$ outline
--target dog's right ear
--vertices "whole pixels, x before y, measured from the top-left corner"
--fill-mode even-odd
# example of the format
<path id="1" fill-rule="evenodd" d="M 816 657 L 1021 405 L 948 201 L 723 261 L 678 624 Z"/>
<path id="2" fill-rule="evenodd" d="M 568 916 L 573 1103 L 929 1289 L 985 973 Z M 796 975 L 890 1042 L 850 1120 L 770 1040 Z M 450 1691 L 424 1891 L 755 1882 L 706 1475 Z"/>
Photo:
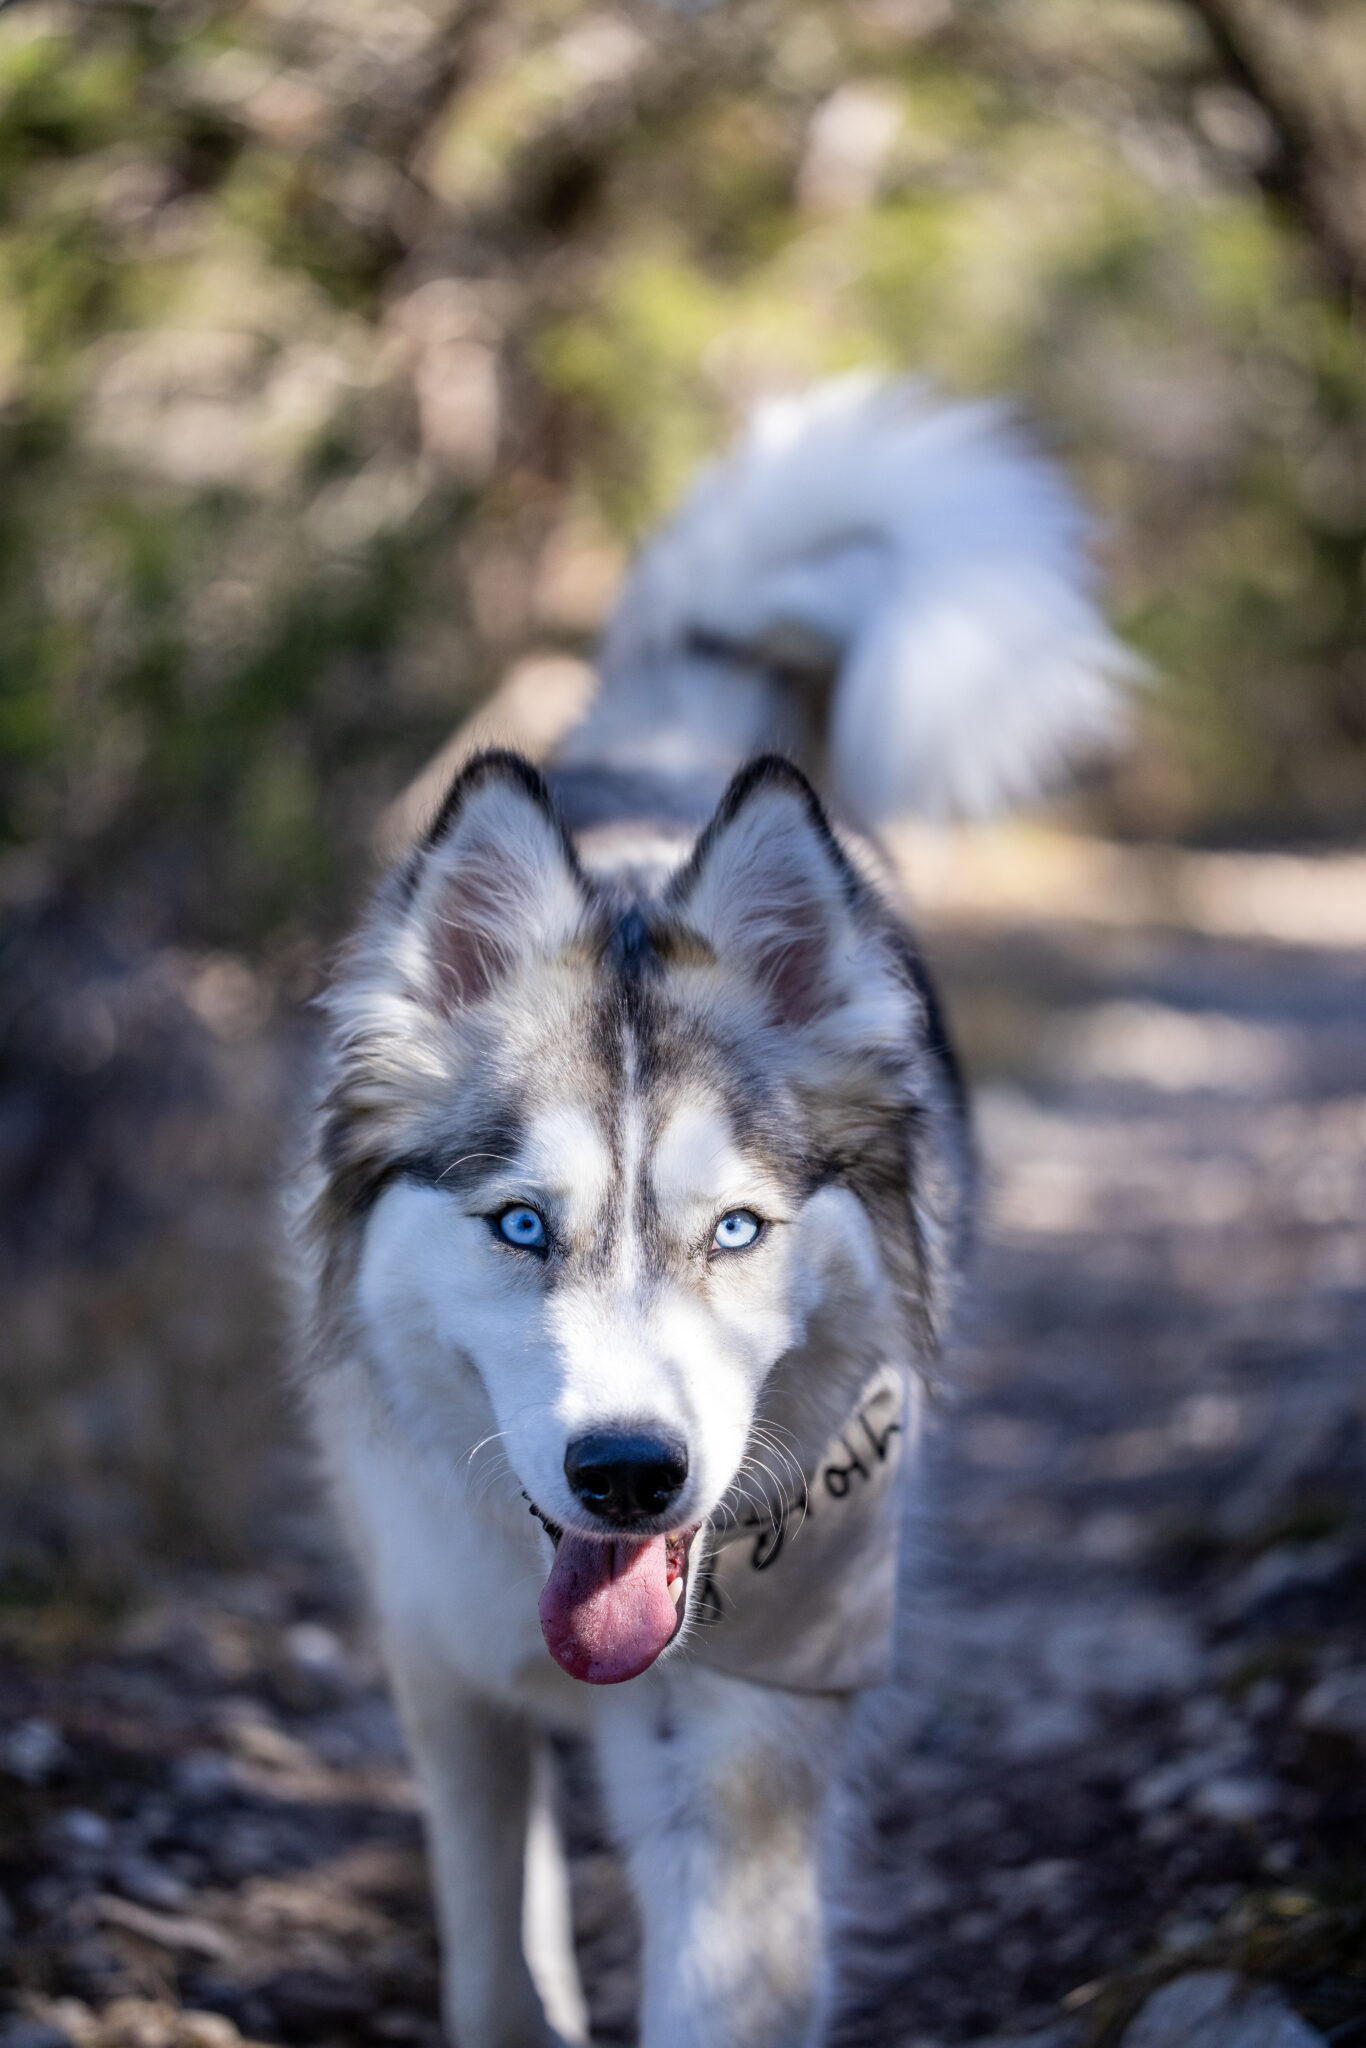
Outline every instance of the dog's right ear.
<path id="1" fill-rule="evenodd" d="M 406 982 L 448 1017 L 480 1001 L 523 960 L 551 955 L 567 944 L 580 925 L 586 903 L 586 886 L 576 856 L 541 776 L 522 756 L 498 750 L 476 756 L 455 781 L 405 876 L 408 898 L 398 962 Z"/>

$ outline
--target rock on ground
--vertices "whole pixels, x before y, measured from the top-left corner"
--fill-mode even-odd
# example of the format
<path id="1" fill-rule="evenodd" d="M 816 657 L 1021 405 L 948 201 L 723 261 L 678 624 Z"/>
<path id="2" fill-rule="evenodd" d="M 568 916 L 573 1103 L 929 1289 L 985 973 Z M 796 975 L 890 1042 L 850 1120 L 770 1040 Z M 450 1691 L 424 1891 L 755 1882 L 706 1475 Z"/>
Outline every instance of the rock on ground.
<path id="1" fill-rule="evenodd" d="M 1123 2048 L 1325 2048 L 1324 2037 L 1294 2014 L 1273 1989 L 1250 1986 L 1228 1970 L 1196 1971 L 1176 1979 L 1152 1995 L 1125 2034 Z"/>

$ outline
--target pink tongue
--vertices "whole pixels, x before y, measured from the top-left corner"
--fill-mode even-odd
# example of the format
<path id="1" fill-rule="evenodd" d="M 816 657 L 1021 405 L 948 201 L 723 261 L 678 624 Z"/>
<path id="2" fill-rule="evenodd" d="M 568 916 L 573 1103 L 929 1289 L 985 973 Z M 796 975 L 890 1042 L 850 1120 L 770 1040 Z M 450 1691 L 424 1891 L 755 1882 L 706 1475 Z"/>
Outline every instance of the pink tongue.
<path id="1" fill-rule="evenodd" d="M 601 1542 L 567 1532 L 562 1537 L 540 1599 L 539 1614 L 545 1641 L 553 1657 L 570 1676 L 596 1685 L 627 1681 L 645 1671 L 673 1636 L 679 1615 L 668 1590 L 666 1540 L 663 1535 L 640 1541 Z"/>

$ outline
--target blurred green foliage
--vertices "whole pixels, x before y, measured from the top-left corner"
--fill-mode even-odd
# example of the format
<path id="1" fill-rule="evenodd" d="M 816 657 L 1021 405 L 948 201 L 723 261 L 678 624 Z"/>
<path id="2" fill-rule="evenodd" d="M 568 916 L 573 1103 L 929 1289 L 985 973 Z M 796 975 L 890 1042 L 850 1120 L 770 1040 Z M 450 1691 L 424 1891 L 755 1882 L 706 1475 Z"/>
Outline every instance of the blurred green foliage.
<path id="1" fill-rule="evenodd" d="M 20 0 L 0 14 L 0 727 L 6 896 L 131 891 L 158 926 L 218 944 L 255 943 L 300 915 L 322 917 L 354 878 L 379 806 L 522 647 L 587 641 L 614 564 L 758 392 L 858 362 L 922 369 L 950 390 L 1010 392 L 1073 467 L 1105 520 L 1118 615 L 1159 669 L 1141 747 L 1108 799 L 1119 824 L 1173 831 L 1356 826 L 1366 812 L 1366 359 L 1350 263 L 1363 198 L 1365 63 L 1347 4 L 1188 6 L 1184 0 L 732 0 L 706 8 L 526 0 L 481 5 L 363 0 Z"/>
<path id="2" fill-rule="evenodd" d="M 0 1264 L 7 1293 L 0 1584 L 123 1583 L 149 1560 L 250 1550 L 302 1497 L 271 1383 L 276 1158 L 304 1094 L 295 1005 L 318 984 L 317 941 L 350 914 L 386 804 L 521 653 L 589 649 L 629 550 L 760 393 L 861 362 L 926 373 L 953 392 L 1013 394 L 1096 504 L 1118 620 L 1155 661 L 1139 745 L 1090 803 L 1101 824 L 1157 833 L 1356 831 L 1366 819 L 1366 343 L 1366 44 L 1356 0 L 384 0 L 0 0 Z"/>

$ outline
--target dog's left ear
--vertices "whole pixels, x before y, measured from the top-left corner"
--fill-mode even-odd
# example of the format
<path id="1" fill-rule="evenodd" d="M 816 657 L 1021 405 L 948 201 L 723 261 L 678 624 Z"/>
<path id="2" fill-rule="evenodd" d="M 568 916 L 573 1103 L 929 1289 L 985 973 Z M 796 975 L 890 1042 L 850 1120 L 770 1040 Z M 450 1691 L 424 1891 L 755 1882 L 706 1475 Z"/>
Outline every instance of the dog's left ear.
<path id="1" fill-rule="evenodd" d="M 740 969 L 761 992 L 773 1022 L 797 1028 L 857 1005 L 874 1043 L 884 1030 L 900 1038 L 913 994 L 888 942 L 887 923 L 835 838 L 807 778 L 779 756 L 765 756 L 751 763 L 735 777 L 671 890 L 671 908 L 712 949 L 722 966 Z"/>

